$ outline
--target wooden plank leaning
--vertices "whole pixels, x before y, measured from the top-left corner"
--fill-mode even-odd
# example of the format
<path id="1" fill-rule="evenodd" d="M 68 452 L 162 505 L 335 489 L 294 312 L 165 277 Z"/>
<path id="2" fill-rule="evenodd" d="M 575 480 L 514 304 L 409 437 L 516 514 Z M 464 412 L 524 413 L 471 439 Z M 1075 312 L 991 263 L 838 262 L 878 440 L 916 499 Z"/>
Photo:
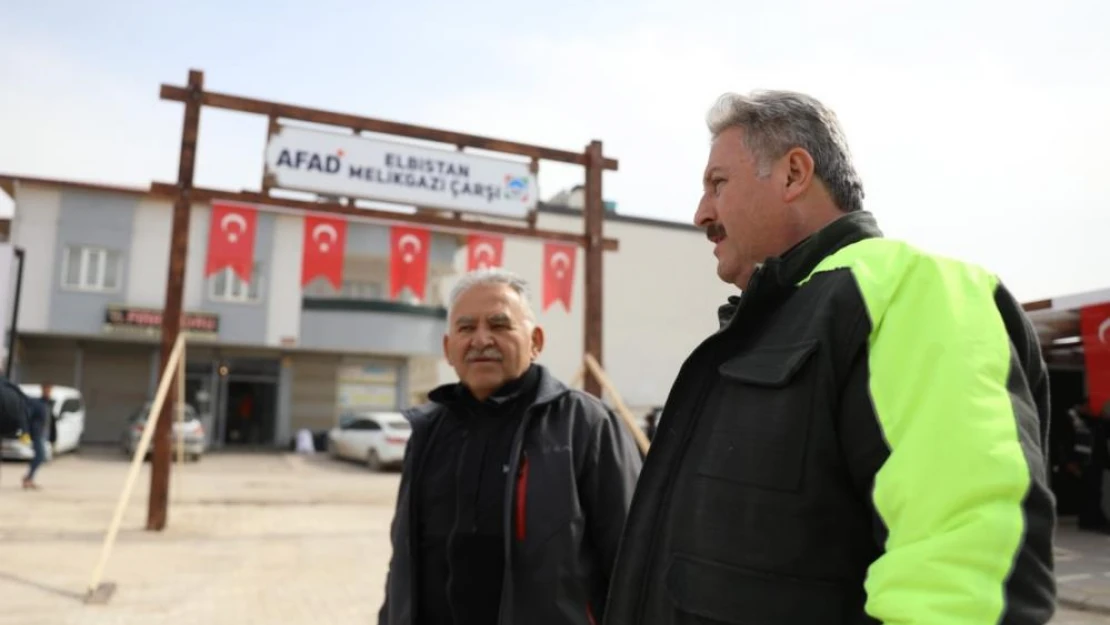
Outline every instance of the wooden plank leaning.
<path id="1" fill-rule="evenodd" d="M 586 353 L 584 357 L 585 362 L 590 372 L 599 382 L 605 393 L 609 395 L 619 415 L 620 415 L 633 436 L 642 454 L 647 454 L 650 444 L 645 434 L 630 411 L 624 403 L 619 393 L 601 366 L 591 353 Z"/>
<path id="2" fill-rule="evenodd" d="M 171 353 L 165 375 L 161 378 L 142 433 L 131 460 L 130 468 L 105 537 L 99 560 L 94 567 L 85 598 L 85 603 L 94 604 L 103 604 L 108 602 L 115 590 L 115 583 L 101 583 L 104 571 L 112 550 L 133 490 L 145 457 L 152 440 L 156 425 L 171 384 L 180 374 L 175 366 L 184 353 L 185 334 L 179 334 Z"/>

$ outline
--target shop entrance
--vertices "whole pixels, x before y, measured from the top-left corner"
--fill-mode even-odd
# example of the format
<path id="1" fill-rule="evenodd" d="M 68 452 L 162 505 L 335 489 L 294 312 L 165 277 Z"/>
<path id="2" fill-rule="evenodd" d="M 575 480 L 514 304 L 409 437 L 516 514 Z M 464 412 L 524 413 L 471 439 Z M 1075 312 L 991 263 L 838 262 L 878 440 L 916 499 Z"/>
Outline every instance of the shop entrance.
<path id="1" fill-rule="evenodd" d="M 280 364 L 277 359 L 250 359 L 218 358 L 210 360 L 188 363 L 186 375 L 186 401 L 193 405 L 204 425 L 211 448 L 233 447 L 238 449 L 251 448 L 272 448 L 275 444 L 277 417 L 277 405 Z"/>
<path id="2" fill-rule="evenodd" d="M 225 415 L 222 441 L 226 446 L 252 447 L 273 446 L 275 433 L 277 386 L 276 382 L 255 379 L 246 379 L 229 376 L 227 380 L 226 389 Z"/>

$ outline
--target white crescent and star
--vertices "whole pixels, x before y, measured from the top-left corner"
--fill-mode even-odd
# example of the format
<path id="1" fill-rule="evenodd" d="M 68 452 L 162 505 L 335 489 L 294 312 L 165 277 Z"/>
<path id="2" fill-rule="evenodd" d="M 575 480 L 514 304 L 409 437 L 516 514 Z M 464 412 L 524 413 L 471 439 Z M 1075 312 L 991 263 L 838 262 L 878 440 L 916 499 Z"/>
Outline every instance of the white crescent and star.
<path id="1" fill-rule="evenodd" d="M 338 231 L 333 225 L 326 223 L 320 223 L 314 227 L 311 233 L 312 240 L 317 243 L 318 247 L 321 252 L 326 253 L 330 250 L 332 245 L 338 240 Z M 326 236 L 327 240 L 320 240 Z"/>
<path id="2" fill-rule="evenodd" d="M 419 238 L 412 234 L 403 234 L 398 241 L 398 250 L 402 252 L 402 259 L 407 264 L 413 262 L 415 255 L 419 253 L 422 249 L 422 244 Z M 406 250 L 407 244 L 411 244 L 412 251 Z"/>
<path id="3" fill-rule="evenodd" d="M 220 229 L 227 233 L 227 239 L 232 243 L 236 243 L 241 235 L 245 233 L 247 229 L 247 219 L 241 214 L 232 212 L 224 215 L 219 222 Z M 238 225 L 238 232 L 234 232 L 230 231 L 230 225 L 233 223 Z"/>
<path id="4" fill-rule="evenodd" d="M 474 257 L 479 268 L 486 268 L 490 266 L 496 257 L 496 250 L 489 242 L 479 242 L 474 249 Z M 488 257 L 488 260 L 483 260 L 483 257 Z"/>
<path id="5" fill-rule="evenodd" d="M 558 251 L 553 253 L 549 261 L 549 265 L 554 269 L 557 277 L 562 279 L 570 265 L 570 257 L 566 252 Z M 559 266 L 561 263 L 562 267 Z"/>
<path id="6" fill-rule="evenodd" d="M 1103 320 L 1098 327 L 1097 332 L 1097 336 L 1099 341 L 1104 344 L 1110 344 L 1110 340 L 1107 336 L 1108 331 L 1110 331 L 1110 317 Z"/>

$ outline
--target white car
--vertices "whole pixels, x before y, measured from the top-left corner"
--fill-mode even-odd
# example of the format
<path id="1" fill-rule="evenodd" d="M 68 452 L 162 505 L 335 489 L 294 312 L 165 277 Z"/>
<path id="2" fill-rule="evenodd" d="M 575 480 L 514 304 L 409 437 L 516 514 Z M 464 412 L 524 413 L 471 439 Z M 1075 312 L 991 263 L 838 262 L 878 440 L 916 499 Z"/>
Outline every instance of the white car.
<path id="1" fill-rule="evenodd" d="M 328 452 L 332 457 L 365 462 L 372 471 L 379 471 L 388 466 L 397 466 L 401 464 L 411 432 L 411 424 L 398 412 L 368 412 L 347 415 L 340 419 L 340 424 L 328 432 Z"/>
<path id="2" fill-rule="evenodd" d="M 182 441 L 184 444 L 184 457 L 190 461 L 197 462 L 207 452 L 208 443 L 205 429 L 193 406 L 185 403 L 183 418 L 179 421 L 176 417 L 171 428 L 172 444 L 171 442 L 172 459 L 176 461 Z M 153 402 L 146 402 L 143 407 L 130 417 L 121 439 L 123 452 L 129 456 L 133 456 L 146 424 Z M 146 459 L 152 458 L 153 450 L 153 439 L 146 453 Z"/>
<path id="3" fill-rule="evenodd" d="M 46 447 L 48 460 L 57 455 L 78 450 L 84 430 L 85 420 L 85 406 L 81 391 L 71 387 L 51 385 L 51 418 L 47 421 L 45 434 L 49 443 Z M 25 435 L 18 439 L 4 439 L 0 454 L 3 458 L 25 460 L 31 460 L 34 454 L 29 435 Z M 36 399 L 41 398 L 42 389 L 40 384 L 21 384 L 20 388 L 26 396 Z"/>

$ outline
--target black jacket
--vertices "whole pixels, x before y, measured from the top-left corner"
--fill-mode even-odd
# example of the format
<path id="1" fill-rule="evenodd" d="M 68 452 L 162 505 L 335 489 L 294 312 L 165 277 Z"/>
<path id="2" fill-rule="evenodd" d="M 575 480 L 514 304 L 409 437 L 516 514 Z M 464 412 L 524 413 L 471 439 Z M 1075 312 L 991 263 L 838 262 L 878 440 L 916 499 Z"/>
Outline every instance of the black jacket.
<path id="1" fill-rule="evenodd" d="M 29 417 L 34 407 L 33 401 L 24 394 L 20 387 L 5 377 L 0 376 L 0 437 L 9 438 L 16 438 L 30 430 Z"/>
<path id="2" fill-rule="evenodd" d="M 905 244 L 882 238 L 870 214 L 846 215 L 781 257 L 763 263 L 742 295 L 720 311 L 723 327 L 692 352 L 674 383 L 637 488 L 610 589 L 606 623 L 616 625 L 699 623 L 748 623 L 764 625 L 822 625 L 978 623 L 1044 624 L 1054 612 L 1052 535 L 1055 515 L 1044 462 L 1048 422 L 1048 380 L 1034 331 L 1018 305 L 995 277 L 977 267 L 923 253 Z"/>
<path id="3" fill-rule="evenodd" d="M 541 366 L 539 387 L 535 401 L 525 412 L 513 440 L 504 509 L 504 552 L 490 556 L 504 558 L 504 575 L 499 625 L 592 625 L 601 622 L 609 585 L 609 577 L 641 464 L 636 445 L 618 418 L 596 398 L 563 385 Z M 433 402 L 405 411 L 413 429 L 404 460 L 395 516 L 391 528 L 393 552 L 387 577 L 384 602 L 379 614 L 379 625 L 411 625 L 420 598 L 414 596 L 416 573 L 412 551 L 414 528 L 412 491 L 445 408 Z"/>

